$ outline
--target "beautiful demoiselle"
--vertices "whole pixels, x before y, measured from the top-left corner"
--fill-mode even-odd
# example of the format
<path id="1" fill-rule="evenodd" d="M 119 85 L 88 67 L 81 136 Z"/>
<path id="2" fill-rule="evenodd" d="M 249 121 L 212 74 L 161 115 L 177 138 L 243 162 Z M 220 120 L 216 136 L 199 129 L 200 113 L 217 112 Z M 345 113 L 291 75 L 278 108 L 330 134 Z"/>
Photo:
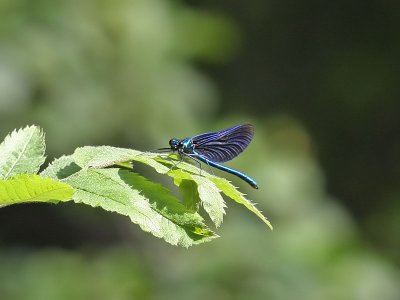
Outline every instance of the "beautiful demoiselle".
<path id="1" fill-rule="evenodd" d="M 196 161 L 200 161 L 208 165 L 237 176 L 252 186 L 253 188 L 258 189 L 257 183 L 250 177 L 236 170 L 230 168 L 223 165 L 219 164 L 230 160 L 239 155 L 249 144 L 252 139 L 254 133 L 252 124 L 242 124 L 225 129 L 220 131 L 203 133 L 189 138 L 180 139 L 172 138 L 169 142 L 170 148 L 162 148 L 158 150 L 172 150 L 174 153 L 176 150 L 181 157 L 189 157 Z"/>

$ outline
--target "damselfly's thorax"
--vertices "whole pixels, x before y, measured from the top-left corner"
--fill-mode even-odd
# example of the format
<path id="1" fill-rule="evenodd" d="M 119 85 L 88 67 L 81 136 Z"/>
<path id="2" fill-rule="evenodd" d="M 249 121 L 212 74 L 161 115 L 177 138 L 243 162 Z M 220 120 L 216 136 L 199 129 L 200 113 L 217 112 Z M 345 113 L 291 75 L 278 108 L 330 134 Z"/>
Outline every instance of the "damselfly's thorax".
<path id="1" fill-rule="evenodd" d="M 182 145 L 182 151 L 187 154 L 192 154 L 194 150 L 195 146 L 192 139 L 190 138 L 186 138 L 181 141 Z"/>
<path id="2" fill-rule="evenodd" d="M 182 152 L 188 154 L 192 154 L 194 150 L 194 144 L 191 138 L 187 138 L 180 140 L 174 138 L 169 141 L 169 144 L 172 151 L 177 151 L 181 153 Z"/>

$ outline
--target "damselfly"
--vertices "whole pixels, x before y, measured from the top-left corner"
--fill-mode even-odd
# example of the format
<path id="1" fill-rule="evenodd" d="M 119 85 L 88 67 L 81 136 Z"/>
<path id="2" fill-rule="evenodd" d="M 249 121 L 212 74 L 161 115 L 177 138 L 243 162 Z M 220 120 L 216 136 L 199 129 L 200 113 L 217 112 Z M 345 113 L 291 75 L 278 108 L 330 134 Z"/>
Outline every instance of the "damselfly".
<path id="1" fill-rule="evenodd" d="M 188 138 L 181 139 L 172 138 L 169 142 L 170 147 L 158 149 L 159 150 L 172 150 L 174 153 L 176 150 L 181 157 L 189 157 L 195 160 L 200 161 L 208 165 L 237 176 L 252 186 L 253 188 L 258 189 L 257 183 L 250 177 L 243 173 L 220 164 L 221 163 L 231 160 L 238 155 L 248 146 L 252 139 L 254 133 L 252 124 L 242 124 L 219 131 L 204 133 Z"/>

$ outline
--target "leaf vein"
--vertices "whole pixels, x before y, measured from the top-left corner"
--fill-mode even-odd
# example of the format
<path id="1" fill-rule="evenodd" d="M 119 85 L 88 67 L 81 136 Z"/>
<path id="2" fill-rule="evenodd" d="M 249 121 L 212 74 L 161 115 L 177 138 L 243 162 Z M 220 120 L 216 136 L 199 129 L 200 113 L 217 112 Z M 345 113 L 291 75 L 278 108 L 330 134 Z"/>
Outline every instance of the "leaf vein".
<path id="1" fill-rule="evenodd" d="M 7 173 L 6 172 L 5 178 L 9 178 L 8 177 L 11 173 L 17 164 L 18 162 L 21 158 L 24 152 L 25 152 L 28 145 L 31 140 L 32 139 L 35 132 L 33 129 L 29 138 L 26 142 L 22 150 L 19 154 L 17 158 L 12 165 Z"/>

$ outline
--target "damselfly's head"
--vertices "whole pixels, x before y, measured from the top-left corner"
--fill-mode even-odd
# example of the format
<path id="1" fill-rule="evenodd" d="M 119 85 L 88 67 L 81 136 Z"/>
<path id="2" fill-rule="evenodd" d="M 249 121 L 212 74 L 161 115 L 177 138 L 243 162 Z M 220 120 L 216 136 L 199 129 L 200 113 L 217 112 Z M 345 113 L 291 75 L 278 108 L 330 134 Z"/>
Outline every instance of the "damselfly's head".
<path id="1" fill-rule="evenodd" d="M 172 138 L 169 142 L 169 143 L 171 150 L 176 151 L 178 150 L 180 143 L 180 141 L 178 139 L 174 138 Z"/>

